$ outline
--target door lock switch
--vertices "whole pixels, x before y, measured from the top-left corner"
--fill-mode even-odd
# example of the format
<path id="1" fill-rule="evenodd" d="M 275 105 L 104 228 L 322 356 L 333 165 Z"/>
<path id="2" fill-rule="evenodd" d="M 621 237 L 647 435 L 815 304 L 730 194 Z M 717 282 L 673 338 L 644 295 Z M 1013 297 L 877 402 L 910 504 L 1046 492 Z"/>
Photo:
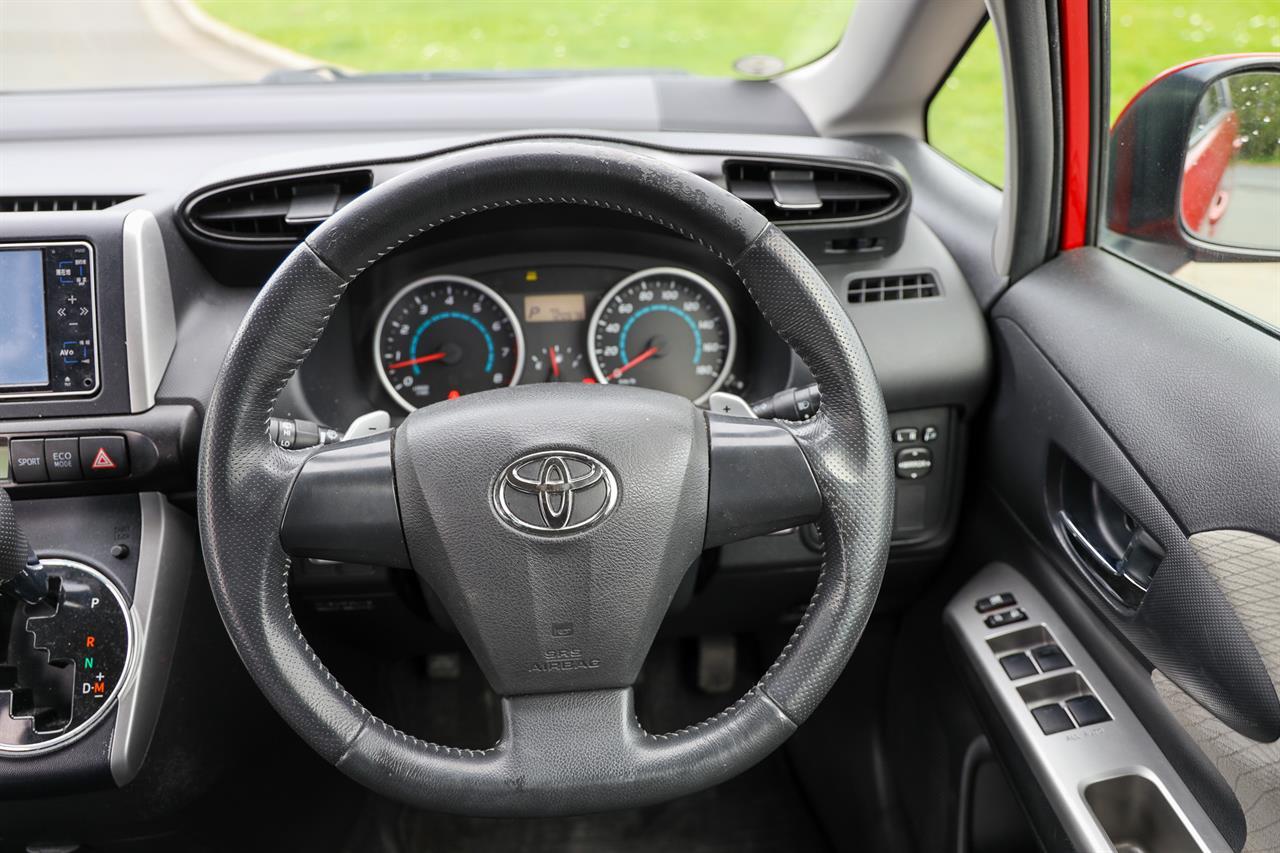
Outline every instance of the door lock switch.
<path id="1" fill-rule="evenodd" d="M 1012 593 L 1002 592 L 981 598 L 976 602 L 975 607 L 978 613 L 983 614 L 996 610 L 1015 605 L 1017 603 L 1015 598 Z"/>
<path id="2" fill-rule="evenodd" d="M 985 618 L 984 623 L 987 627 L 992 629 L 1001 627 L 1027 620 L 1027 615 L 1023 609 L 1019 607 L 990 614 Z"/>

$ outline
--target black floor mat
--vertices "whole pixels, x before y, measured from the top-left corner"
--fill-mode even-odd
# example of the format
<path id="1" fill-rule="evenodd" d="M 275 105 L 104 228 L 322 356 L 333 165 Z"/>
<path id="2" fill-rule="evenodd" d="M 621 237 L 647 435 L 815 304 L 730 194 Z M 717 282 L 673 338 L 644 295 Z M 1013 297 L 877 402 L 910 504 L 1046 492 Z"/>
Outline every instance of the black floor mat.
<path id="1" fill-rule="evenodd" d="M 670 853 L 771 853 L 775 851 L 827 853 L 830 849 L 795 781 L 781 751 L 740 776 L 714 788 L 659 805 L 571 818 L 480 819 L 421 812 L 372 796 L 345 847 L 344 853 Z M 487 746 L 481 741 L 493 726 L 482 720 L 496 711 L 492 695 L 476 694 L 477 679 L 469 661 L 456 681 L 426 681 L 402 671 L 380 679 L 383 704 L 409 732 L 453 745 Z M 731 703 L 758 677 L 758 662 L 749 658 L 740 661 L 738 683 L 726 694 L 707 696 L 690 684 L 690 648 L 678 643 L 663 643 L 652 650 L 637 691 L 637 711 L 642 723 L 651 731 L 664 732 L 705 719 Z"/>
<path id="2" fill-rule="evenodd" d="M 720 786 L 664 804 L 639 809 L 568 818 L 516 819 L 475 819 L 415 811 L 380 800 L 371 804 L 348 844 L 345 853 L 676 853 L 756 853 L 830 851 L 792 780 L 782 754 L 775 754 L 748 772 Z"/>

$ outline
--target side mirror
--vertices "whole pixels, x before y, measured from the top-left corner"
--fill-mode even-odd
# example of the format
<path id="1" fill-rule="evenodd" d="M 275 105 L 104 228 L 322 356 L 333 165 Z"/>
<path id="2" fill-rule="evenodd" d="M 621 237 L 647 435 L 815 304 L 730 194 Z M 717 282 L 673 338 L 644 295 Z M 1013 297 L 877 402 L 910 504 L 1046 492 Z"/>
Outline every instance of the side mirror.
<path id="1" fill-rule="evenodd" d="M 1257 54 L 1252 56 L 1211 58 L 1172 69 L 1151 81 L 1126 107 L 1113 126 L 1109 145 L 1110 177 L 1107 192 L 1107 227 L 1127 241 L 1126 249 L 1158 266 L 1175 266 L 1187 261 L 1274 261 L 1280 258 L 1280 228 L 1276 214 L 1280 209 L 1280 54 Z"/>

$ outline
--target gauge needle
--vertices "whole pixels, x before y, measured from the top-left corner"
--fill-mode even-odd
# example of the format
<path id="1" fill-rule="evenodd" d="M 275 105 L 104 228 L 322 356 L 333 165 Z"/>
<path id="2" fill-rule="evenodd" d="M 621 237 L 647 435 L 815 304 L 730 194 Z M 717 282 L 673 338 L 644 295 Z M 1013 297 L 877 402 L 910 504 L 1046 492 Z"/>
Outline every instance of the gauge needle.
<path id="1" fill-rule="evenodd" d="M 558 355 L 556 346 L 553 345 L 550 350 L 550 359 L 553 377 L 558 379 L 560 375 L 558 364 Z"/>
<path id="2" fill-rule="evenodd" d="M 619 378 L 624 373 L 655 355 L 659 351 L 657 346 L 650 346 L 635 357 L 612 371 L 607 378 L 611 380 Z"/>
<path id="3" fill-rule="evenodd" d="M 446 353 L 442 351 L 412 359 L 396 362 L 387 366 L 387 370 L 392 370 L 405 367 L 442 360 L 446 357 Z"/>

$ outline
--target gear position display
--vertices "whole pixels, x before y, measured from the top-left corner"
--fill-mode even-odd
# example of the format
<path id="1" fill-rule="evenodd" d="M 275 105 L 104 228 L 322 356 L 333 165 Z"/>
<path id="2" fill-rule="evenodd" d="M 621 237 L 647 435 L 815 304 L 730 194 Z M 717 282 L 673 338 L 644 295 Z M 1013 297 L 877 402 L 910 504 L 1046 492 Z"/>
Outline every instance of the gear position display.
<path id="1" fill-rule="evenodd" d="M 72 741 L 104 716 L 116 699 L 130 672 L 133 634 L 130 609 L 116 585 L 101 572 L 81 562 L 63 559 L 36 560 L 16 523 L 6 495 L 0 489 L 0 526 L 5 532 L 0 605 L 0 753 L 39 752 Z M 14 578 L 25 581 L 20 588 L 13 584 Z"/>

